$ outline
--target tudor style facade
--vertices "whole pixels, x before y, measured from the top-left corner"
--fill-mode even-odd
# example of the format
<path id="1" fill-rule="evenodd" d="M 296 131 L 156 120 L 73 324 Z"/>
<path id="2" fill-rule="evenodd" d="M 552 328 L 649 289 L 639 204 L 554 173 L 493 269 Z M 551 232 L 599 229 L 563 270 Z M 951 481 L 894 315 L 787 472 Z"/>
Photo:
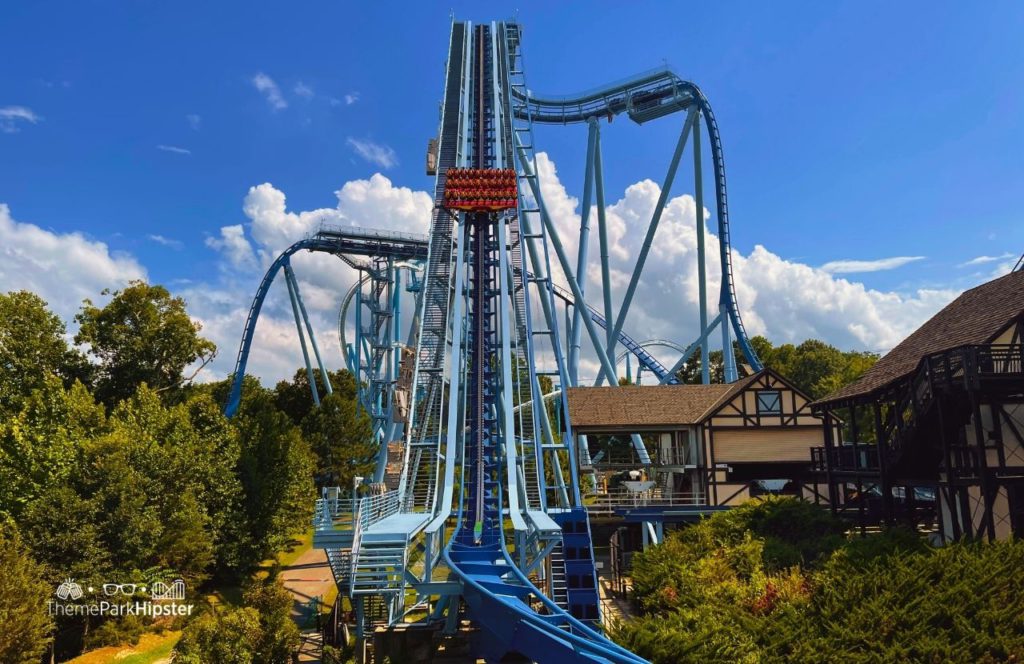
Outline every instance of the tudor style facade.
<path id="1" fill-rule="evenodd" d="M 594 478 L 597 498 L 590 508 L 594 516 L 621 514 L 633 507 L 679 512 L 676 508 L 726 508 L 763 493 L 789 493 L 812 500 L 825 499 L 810 471 L 810 449 L 823 438 L 823 418 L 811 413 L 810 398 L 777 374 L 767 369 L 730 384 L 631 386 L 569 389 L 570 420 L 581 442 L 581 469 Z"/>
<path id="2" fill-rule="evenodd" d="M 733 505 L 765 491 L 790 493 L 813 500 L 817 491 L 810 470 L 810 449 L 823 434 L 824 420 L 811 412 L 811 399 L 776 373 L 766 370 L 740 381 L 744 385 L 717 405 L 700 423 L 707 463 L 706 471 L 710 505 Z"/>
<path id="3" fill-rule="evenodd" d="M 1016 271 L 963 293 L 893 349 L 858 380 L 813 404 L 828 423 L 842 417 L 848 424 L 839 436 L 835 427 L 826 427 L 824 445 L 814 451 L 815 470 L 827 486 L 832 510 L 854 518 L 862 527 L 899 522 L 935 532 L 941 540 L 975 537 L 998 539 L 1024 534 L 1024 271 Z"/>

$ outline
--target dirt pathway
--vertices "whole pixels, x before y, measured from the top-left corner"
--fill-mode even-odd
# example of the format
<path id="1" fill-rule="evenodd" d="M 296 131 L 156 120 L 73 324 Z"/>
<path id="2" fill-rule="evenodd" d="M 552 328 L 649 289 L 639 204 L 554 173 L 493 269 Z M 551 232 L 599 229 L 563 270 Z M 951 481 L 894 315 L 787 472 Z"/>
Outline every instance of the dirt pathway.
<path id="1" fill-rule="evenodd" d="M 311 603 L 312 599 L 325 597 L 333 588 L 333 578 L 327 560 L 325 551 L 320 549 L 308 549 L 287 567 L 282 568 L 279 576 L 283 585 L 293 596 L 292 616 L 302 631 L 302 643 L 299 662 L 319 662 L 321 654 L 321 640 L 314 621 L 314 609 Z"/>

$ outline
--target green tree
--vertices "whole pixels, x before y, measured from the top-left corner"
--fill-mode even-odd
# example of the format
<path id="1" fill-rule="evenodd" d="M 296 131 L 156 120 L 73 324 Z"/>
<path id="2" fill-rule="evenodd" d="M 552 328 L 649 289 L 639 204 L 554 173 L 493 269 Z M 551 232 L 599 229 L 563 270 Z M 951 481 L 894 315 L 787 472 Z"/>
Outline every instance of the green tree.
<path id="1" fill-rule="evenodd" d="M 365 477 L 373 471 L 375 458 L 379 447 L 373 440 L 372 424 L 368 415 L 358 405 L 354 399 L 349 399 L 337 393 L 322 398 L 320 407 L 311 410 L 301 422 L 303 436 L 318 459 L 317 474 L 323 484 L 350 487 L 355 476 Z"/>
<path id="2" fill-rule="evenodd" d="M 222 615 L 211 611 L 198 616 L 188 623 L 175 649 L 174 663 L 179 664 L 256 664 L 260 661 L 255 659 L 253 644 L 263 636 L 258 612 L 249 606 L 241 609 L 227 610 Z"/>
<path id="3" fill-rule="evenodd" d="M 875 662 L 990 662 L 1019 660 L 1024 653 L 1024 575 L 1018 573 L 1024 563 L 1024 542 L 956 543 L 933 549 L 913 530 L 892 530 L 865 538 L 847 539 L 840 534 L 844 526 L 823 510 L 789 497 L 755 500 L 668 535 L 665 542 L 633 557 L 634 589 L 645 614 L 611 630 L 614 639 L 657 664 L 684 662 L 792 662 L 805 663 L 858 661 Z"/>
<path id="4" fill-rule="evenodd" d="M 174 661 L 178 664 L 289 664 L 300 643 L 299 630 L 290 615 L 293 599 L 278 581 L 270 581 L 249 587 L 244 596 L 246 607 L 208 612 L 197 617 L 188 624 L 176 648 Z"/>
<path id="5" fill-rule="evenodd" d="M 275 408 L 273 393 L 265 389 L 249 393 L 232 422 L 238 432 L 241 448 L 236 471 L 242 487 L 242 520 L 245 532 L 235 540 L 240 571 L 257 563 L 286 543 L 290 535 L 305 528 L 311 517 L 315 495 L 313 479 L 316 460 L 298 429 L 285 414 Z"/>
<path id="6" fill-rule="evenodd" d="M 172 296 L 163 286 L 154 286 L 135 280 L 125 289 L 113 292 L 111 301 L 101 308 L 86 300 L 75 320 L 81 325 L 74 342 L 88 345 L 89 351 L 99 362 L 96 391 L 100 399 L 110 407 L 129 396 L 144 382 L 158 392 L 190 382 L 214 357 L 217 346 L 199 335 L 201 326 L 189 317 L 184 299 Z M 200 365 L 188 376 L 184 375 L 185 368 L 197 361 Z M 110 295 L 109 289 L 102 292 Z"/>
<path id="7" fill-rule="evenodd" d="M 50 375 L 23 401 L 19 412 L 0 422 L 0 514 L 6 513 L 17 520 L 25 506 L 53 487 L 66 481 L 77 469 L 81 460 L 81 447 L 84 441 L 96 436 L 105 429 L 105 419 L 102 406 L 97 405 L 84 387 L 76 382 L 69 390 L 65 390 L 57 376 Z"/>
<path id="8" fill-rule="evenodd" d="M 54 588 L 46 581 L 41 565 L 33 560 L 13 529 L 0 526 L 0 611 L 0 661 L 11 664 L 37 664 L 50 642 L 52 623 L 47 611 L 47 602 Z"/>
<path id="9" fill-rule="evenodd" d="M 277 579 L 254 584 L 246 593 L 245 602 L 260 612 L 261 638 L 254 643 L 257 661 L 269 664 L 285 664 L 291 661 L 291 653 L 297 650 L 300 642 L 299 630 L 291 615 L 294 599 Z"/>
<path id="10" fill-rule="evenodd" d="M 103 583 L 111 568 L 111 555 L 103 539 L 102 515 L 96 502 L 82 497 L 70 486 L 58 486 L 46 492 L 27 506 L 21 522 L 22 533 L 35 558 L 46 565 L 51 583 L 68 577 L 94 585 Z"/>
<path id="11" fill-rule="evenodd" d="M 47 377 L 56 376 L 68 379 L 77 374 L 82 365 L 80 354 L 69 348 L 64 338 L 66 330 L 63 322 L 47 308 L 47 303 L 35 294 L 27 291 L 17 291 L 0 295 L 0 412 L 11 409 L 34 390 L 44 386 Z"/>
<path id="12" fill-rule="evenodd" d="M 291 381 L 279 381 L 274 389 L 276 407 L 287 415 L 298 426 L 314 408 L 307 371 L 303 368 L 299 368 L 295 373 Z M 357 386 L 354 376 L 345 369 L 335 371 L 329 371 L 328 374 L 334 394 L 347 401 L 357 401 Z M 323 399 L 325 395 L 324 385 L 319 368 L 314 368 L 313 373 L 318 392 Z"/>

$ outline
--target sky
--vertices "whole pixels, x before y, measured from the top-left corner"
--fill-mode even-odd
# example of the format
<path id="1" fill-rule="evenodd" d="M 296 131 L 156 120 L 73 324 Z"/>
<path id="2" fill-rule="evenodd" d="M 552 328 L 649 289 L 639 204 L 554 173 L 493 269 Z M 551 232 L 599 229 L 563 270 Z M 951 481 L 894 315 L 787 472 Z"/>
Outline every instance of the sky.
<path id="1" fill-rule="evenodd" d="M 82 299 L 141 277 L 165 285 L 188 300 L 190 311 L 221 350 L 206 379 L 230 373 L 246 312 L 264 269 L 278 252 L 324 222 L 426 232 L 433 180 L 424 174 L 425 142 L 436 133 L 450 17 L 477 21 L 516 18 L 523 24 L 527 82 L 537 93 L 568 94 L 665 64 L 703 89 L 715 110 L 725 150 L 738 296 L 747 328 L 780 343 L 818 337 L 845 349 L 887 350 L 962 290 L 1009 270 L 1024 250 L 1024 48 L 1024 7 L 1018 3 L 870 2 L 800 3 L 444 3 L 8 2 L 0 12 L 0 292 L 25 287 L 40 293 L 69 324 Z M 616 281 L 627 278 L 683 118 L 671 116 L 640 127 L 623 117 L 602 129 Z M 663 337 L 685 344 L 696 336 L 695 209 L 686 168 L 678 181 L 626 329 L 638 338 Z M 535 138 L 546 198 L 571 253 L 576 251 L 587 130 L 574 126 L 542 128 Z M 314 255 L 294 263 L 329 361 L 338 366 L 336 310 L 353 277 L 337 260 Z M 268 382 L 290 374 L 301 361 L 283 285 L 277 285 L 259 329 L 251 368 Z"/>

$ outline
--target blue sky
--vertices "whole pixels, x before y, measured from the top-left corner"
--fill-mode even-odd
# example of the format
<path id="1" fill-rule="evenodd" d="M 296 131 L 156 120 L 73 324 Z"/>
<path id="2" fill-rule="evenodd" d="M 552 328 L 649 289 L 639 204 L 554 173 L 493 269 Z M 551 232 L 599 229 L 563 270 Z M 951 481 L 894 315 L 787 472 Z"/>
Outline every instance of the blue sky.
<path id="1" fill-rule="evenodd" d="M 105 245 L 111 257 L 134 260 L 154 282 L 234 284 L 244 307 L 259 278 L 226 271 L 223 252 L 206 243 L 225 226 L 254 223 L 241 209 L 249 187 L 267 182 L 286 194 L 289 210 L 333 208 L 341 185 L 381 172 L 396 186 L 420 192 L 433 184 L 423 173 L 424 145 L 436 129 L 450 8 L 458 19 L 508 19 L 506 6 L 482 9 L 483 3 L 30 2 L 5 5 L 0 24 L 0 198 L 12 218 L 63 237 L 72 232 Z M 746 256 L 759 244 L 783 260 L 816 268 L 834 261 L 924 257 L 896 268 L 843 275 L 869 289 L 910 297 L 921 289 L 956 291 L 985 279 L 1009 258 L 960 267 L 971 259 L 1024 253 L 1024 134 L 1020 125 L 1024 112 L 1024 6 L 1017 3 L 593 3 L 519 2 L 518 17 L 525 27 L 527 80 L 535 91 L 563 93 L 586 89 L 665 62 L 703 88 L 714 107 L 724 141 L 735 249 Z M 621 118 L 605 131 L 605 160 L 611 201 L 644 177 L 660 182 L 680 123 L 674 118 L 639 128 Z M 537 136 L 538 149 L 548 152 L 569 195 L 580 195 L 585 129 L 546 129 Z M 380 148 L 375 162 L 358 154 L 359 145 Z M 18 284 L 0 272 L 0 289 Z"/>

